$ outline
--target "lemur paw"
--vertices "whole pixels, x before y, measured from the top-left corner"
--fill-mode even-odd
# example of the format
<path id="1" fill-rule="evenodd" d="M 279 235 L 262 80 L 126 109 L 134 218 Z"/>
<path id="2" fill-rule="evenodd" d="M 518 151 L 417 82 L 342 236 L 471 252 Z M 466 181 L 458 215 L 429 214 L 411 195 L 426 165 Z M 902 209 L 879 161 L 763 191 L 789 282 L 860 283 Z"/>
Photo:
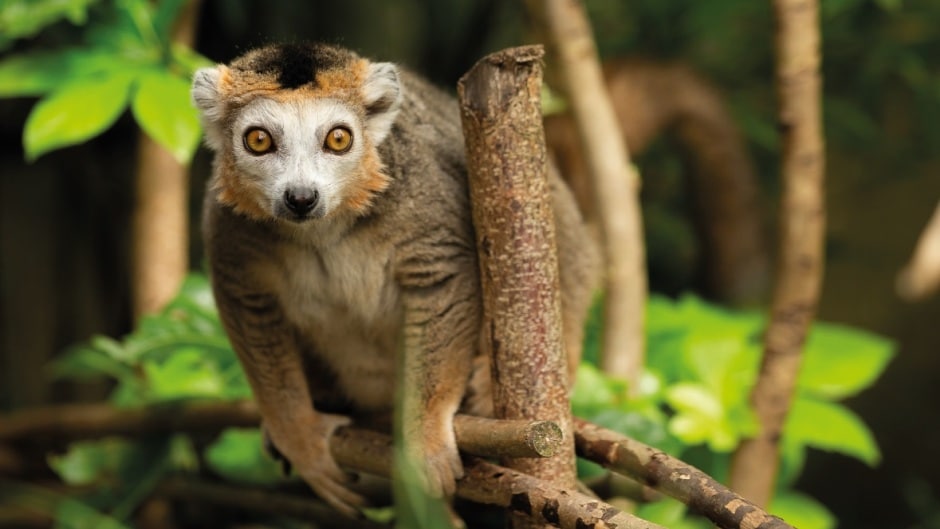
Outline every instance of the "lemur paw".
<path id="1" fill-rule="evenodd" d="M 456 490 L 456 481 L 464 476 L 463 465 L 458 451 L 452 427 L 450 427 L 451 421 L 446 421 L 447 428 L 442 431 L 432 432 L 426 432 L 418 443 L 412 443 L 410 451 L 412 462 L 417 466 L 426 491 L 431 495 L 437 497 L 452 497 Z"/>
<path id="2" fill-rule="evenodd" d="M 334 460 L 329 450 L 329 439 L 337 428 L 349 424 L 349 418 L 335 415 L 317 414 L 315 421 L 308 425 L 290 424 L 287 435 L 264 426 L 266 448 L 270 449 L 275 458 L 279 455 L 285 469 L 292 468 L 313 490 L 319 497 L 342 514 L 352 518 L 362 517 L 358 509 L 367 505 L 366 500 L 348 487 L 351 480 L 350 475 L 341 469 Z"/>

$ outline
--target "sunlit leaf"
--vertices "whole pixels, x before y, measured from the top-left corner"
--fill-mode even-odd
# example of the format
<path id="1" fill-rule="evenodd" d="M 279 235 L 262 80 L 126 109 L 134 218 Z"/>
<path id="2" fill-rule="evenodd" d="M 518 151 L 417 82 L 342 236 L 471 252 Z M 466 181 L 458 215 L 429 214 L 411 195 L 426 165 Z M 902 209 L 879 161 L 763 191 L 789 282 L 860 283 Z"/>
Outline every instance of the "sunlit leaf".
<path id="1" fill-rule="evenodd" d="M 70 349 L 53 360 L 49 367 L 50 375 L 54 378 L 64 378 L 85 379 L 105 376 L 109 376 L 119 380 L 128 377 L 135 376 L 132 367 L 110 355 L 98 348 L 83 346 L 79 346 Z"/>
<path id="2" fill-rule="evenodd" d="M 241 429 L 231 428 L 226 430 L 219 436 L 218 440 L 208 447 L 205 452 L 206 461 L 211 469 L 220 475 L 237 482 L 257 484 L 269 484 L 282 480 L 278 463 L 263 453 L 263 446 L 261 432 L 257 429 Z"/>
<path id="3" fill-rule="evenodd" d="M 128 447 L 124 441 L 95 441 L 93 442 L 77 442 L 71 444 L 66 452 L 62 454 L 53 454 L 49 456 L 48 463 L 64 482 L 71 485 L 85 485 L 93 483 L 108 474 L 112 475 L 116 472 L 117 464 Z"/>
<path id="4" fill-rule="evenodd" d="M 784 431 L 787 442 L 800 443 L 819 449 L 841 453 L 858 459 L 873 467 L 880 461 L 881 455 L 872 433 L 859 417 L 843 405 L 814 399 L 806 396 L 799 396 L 794 401 L 788 416 Z"/>
<path id="5" fill-rule="evenodd" d="M 791 491 L 779 493 L 772 499 L 768 509 L 770 513 L 781 518 L 790 525 L 802 529 L 835 529 L 837 521 L 834 515 L 824 506 L 814 499 L 806 495 Z"/>
<path id="6" fill-rule="evenodd" d="M 70 81 L 45 97 L 35 105 L 26 122 L 23 140 L 27 159 L 32 160 L 45 153 L 58 148 L 83 142 L 101 133 L 114 123 L 126 107 L 133 79 L 130 75 L 111 74 L 86 77 Z"/>
<path id="7" fill-rule="evenodd" d="M 144 131 L 165 148 L 182 164 L 188 164 L 199 144 L 201 129 L 197 111 L 190 101 L 190 82 L 167 71 L 155 70 L 140 77 L 138 87 L 131 104 L 135 118 Z"/>
<path id="8" fill-rule="evenodd" d="M 88 8 L 99 0 L 32 0 L 28 1 L 10 1 L 0 2 L 0 35 L 10 39 L 30 37 L 36 34 L 44 28 L 61 20 L 67 20 L 77 25 L 84 24 L 87 20 L 87 14 Z"/>
<path id="9" fill-rule="evenodd" d="M 163 400 L 193 397 L 209 397 L 218 396 L 224 389 L 224 381 L 218 369 L 218 365 L 208 360 L 198 348 L 181 348 L 176 351 L 163 362 L 144 361 L 142 365 L 150 393 L 155 400 Z"/>
<path id="10" fill-rule="evenodd" d="M 41 95 L 56 89 L 72 77 L 87 76 L 120 69 L 126 66 L 114 53 L 106 50 L 74 48 L 66 48 L 58 51 L 25 52 L 8 57 L 0 62 L 0 97 L 15 97 Z"/>
<path id="11" fill-rule="evenodd" d="M 798 384 L 801 390 L 830 399 L 839 399 L 854 395 L 874 382 L 883 371 L 894 354 L 894 344 L 889 340 L 867 332 L 838 325 L 817 323 L 813 326 L 807 342 Z"/>

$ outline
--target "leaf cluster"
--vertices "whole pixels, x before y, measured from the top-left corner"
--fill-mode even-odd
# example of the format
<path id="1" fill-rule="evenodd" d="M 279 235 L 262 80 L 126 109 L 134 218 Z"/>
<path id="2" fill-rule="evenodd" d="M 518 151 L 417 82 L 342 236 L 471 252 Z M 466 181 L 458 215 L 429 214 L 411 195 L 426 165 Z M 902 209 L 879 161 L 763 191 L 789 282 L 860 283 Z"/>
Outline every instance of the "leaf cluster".
<path id="1" fill-rule="evenodd" d="M 189 98 L 190 79 L 195 69 L 211 63 L 187 47 L 172 41 L 172 28 L 184 0 L 162 0 L 158 2 L 143 0 L 17 0 L 3 3 L 0 11 L 1 43 L 32 36 L 64 19 L 82 27 L 76 40 L 50 49 L 37 48 L 10 54 L 0 61 L 0 97 L 41 97 L 30 113 L 24 127 L 23 142 L 26 158 L 31 161 L 52 150 L 85 142 L 111 127 L 128 107 L 141 128 L 181 163 L 189 163 L 202 137 L 198 115 Z"/>
<path id="2" fill-rule="evenodd" d="M 586 355 L 590 360 L 581 366 L 572 399 L 575 414 L 653 445 L 692 463 L 719 479 L 727 475 L 729 455 L 745 437 L 753 436 L 760 428 L 748 400 L 757 377 L 762 351 L 762 334 L 767 320 L 758 313 L 733 312 L 688 294 L 676 300 L 655 296 L 647 303 L 647 365 L 635 397 L 630 399 L 624 382 L 606 377 L 592 363 L 599 347 L 600 311 L 595 307 L 587 332 Z M 790 489 L 804 466 L 808 448 L 837 452 L 858 459 L 871 466 L 880 462 L 880 453 L 871 431 L 858 416 L 840 402 L 870 386 L 884 370 L 895 349 L 889 340 L 863 331 L 833 324 L 815 323 L 806 342 L 796 395 L 781 438 L 782 462 L 777 493 L 770 510 L 803 529 L 825 529 L 834 527 L 835 519 L 820 503 Z M 640 515 L 668 526 L 683 526 L 684 507 L 643 506 Z M 597 467 L 582 466 L 583 473 L 597 472 Z"/>

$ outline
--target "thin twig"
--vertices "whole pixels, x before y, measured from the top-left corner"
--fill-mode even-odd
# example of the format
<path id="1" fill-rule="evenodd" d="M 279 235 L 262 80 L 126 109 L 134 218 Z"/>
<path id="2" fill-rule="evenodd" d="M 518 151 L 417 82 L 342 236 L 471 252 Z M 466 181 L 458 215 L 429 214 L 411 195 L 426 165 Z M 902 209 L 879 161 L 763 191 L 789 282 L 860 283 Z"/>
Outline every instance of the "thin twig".
<path id="1" fill-rule="evenodd" d="M 779 95 L 779 120 L 783 143 L 782 176 L 784 185 L 780 215 L 780 252 L 770 319 L 764 340 L 764 354 L 758 379 L 751 395 L 751 399 L 762 429 L 756 438 L 743 441 L 732 458 L 730 486 L 759 505 L 766 505 L 772 495 L 779 462 L 779 439 L 790 405 L 800 367 L 803 346 L 811 321 L 815 315 L 823 273 L 823 242 L 825 229 L 824 182 L 824 151 L 821 116 L 820 39 L 817 0 L 773 0 L 776 17 L 777 83 Z"/>
<path id="2" fill-rule="evenodd" d="M 719 527 L 725 529 L 793 529 L 790 525 L 766 512 L 719 483 L 703 472 L 656 449 L 617 433 L 575 418 L 575 441 L 579 455 L 595 462 L 609 469 L 635 479 L 665 494 L 677 499 L 708 518 Z"/>

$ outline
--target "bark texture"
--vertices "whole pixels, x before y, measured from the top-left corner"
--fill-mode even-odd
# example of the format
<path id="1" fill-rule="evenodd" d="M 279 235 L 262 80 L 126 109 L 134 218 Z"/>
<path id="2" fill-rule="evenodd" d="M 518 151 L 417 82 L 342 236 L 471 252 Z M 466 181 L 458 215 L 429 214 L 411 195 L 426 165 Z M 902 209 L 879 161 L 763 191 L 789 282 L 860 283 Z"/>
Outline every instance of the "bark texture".
<path id="1" fill-rule="evenodd" d="M 642 154 L 657 137 L 666 134 L 674 136 L 678 147 L 689 160 L 690 191 L 695 197 L 695 221 L 703 243 L 703 258 L 707 291 L 710 296 L 728 303 L 746 305 L 766 299 L 769 270 L 766 225 L 761 209 L 757 176 L 744 141 L 720 91 L 690 67 L 681 63 L 666 63 L 634 58 L 606 61 L 603 66 L 604 78 L 618 122 L 633 155 Z M 570 112 L 545 117 L 546 139 L 550 152 L 575 193 L 583 213 L 592 223 L 597 221 L 592 183 L 580 145 L 574 119 Z"/>
<path id="2" fill-rule="evenodd" d="M 505 420 L 498 420 L 469 416 L 459 416 L 454 425 L 455 432 L 461 451 L 466 453 L 485 457 L 516 458 L 550 457 L 558 453 L 564 439 L 563 430 L 553 421 Z"/>
<path id="3" fill-rule="evenodd" d="M 469 465 L 465 476 L 458 484 L 458 496 L 472 501 L 505 507 L 530 519 L 540 519 L 562 529 L 665 529 L 658 525 L 623 512 L 606 503 L 572 489 L 567 489 L 526 474 L 478 460 Z"/>
<path id="4" fill-rule="evenodd" d="M 542 478 L 560 487 L 572 487 L 576 481 L 568 393 L 568 373 L 562 333 L 560 290 L 553 214 L 547 179 L 547 161 L 540 107 L 543 49 L 539 46 L 527 46 L 496 52 L 479 61 L 457 84 L 467 149 L 470 195 L 479 256 L 483 297 L 483 344 L 490 354 L 495 415 L 503 419 L 538 419 L 555 421 L 562 429 L 564 441 L 558 453 L 550 459 L 512 459 L 504 462 L 511 468 Z M 521 519 L 515 520 L 516 528 L 527 524 Z"/>
<path id="5" fill-rule="evenodd" d="M 579 419 L 575 419 L 575 437 L 578 454 L 611 470 L 633 478 L 684 503 L 723 529 L 794 529 L 781 519 L 770 515 L 757 506 L 743 498 L 698 469 L 651 447 L 622 435 Z"/>
<path id="6" fill-rule="evenodd" d="M 527 5 L 537 24 L 548 39 L 550 53 L 555 60 L 562 88 L 572 109 L 585 158 L 591 174 L 606 260 L 602 366 L 606 373 L 635 382 L 629 386 L 635 388 L 644 357 L 644 321 L 647 287 L 642 222 L 639 206 L 639 179 L 633 166 L 609 96 L 605 88 L 593 35 L 583 6 L 578 0 L 527 0 Z"/>
<path id="7" fill-rule="evenodd" d="M 821 91 L 818 4 L 816 0 L 773 0 L 776 20 L 777 80 L 779 103 L 779 122 L 783 139 L 781 227 L 779 259 L 769 325 L 764 338 L 764 353 L 760 373 L 751 398 L 761 426 L 760 435 L 740 445 L 732 460 L 731 487 L 758 505 L 766 505 L 772 495 L 779 462 L 779 438 L 790 405 L 801 361 L 803 344 L 811 321 L 815 315 L 823 271 L 824 207 L 824 152 L 820 111 L 820 95 Z"/>
<path id="8" fill-rule="evenodd" d="M 146 314 L 158 312 L 175 296 L 189 268 L 189 166 L 181 163 L 167 150 L 141 130 L 139 135 L 136 180 L 136 204 L 133 220 L 132 307 L 135 320 Z M 194 41 L 199 0 L 189 0 L 182 8 L 174 29 L 173 40 L 191 47 Z"/>

